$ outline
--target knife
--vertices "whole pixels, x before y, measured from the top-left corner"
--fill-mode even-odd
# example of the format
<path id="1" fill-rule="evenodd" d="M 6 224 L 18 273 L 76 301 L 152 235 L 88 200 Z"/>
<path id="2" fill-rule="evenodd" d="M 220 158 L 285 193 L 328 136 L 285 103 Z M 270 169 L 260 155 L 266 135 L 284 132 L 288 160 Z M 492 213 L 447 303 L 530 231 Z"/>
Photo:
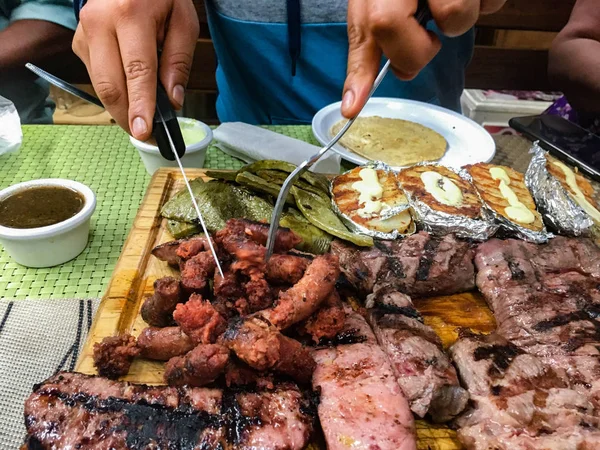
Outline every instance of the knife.
<path id="1" fill-rule="evenodd" d="M 210 235 L 205 224 L 202 214 L 196 200 L 188 179 L 185 172 L 171 135 L 170 128 L 167 124 L 164 117 L 161 105 L 157 101 L 156 116 L 159 121 L 159 125 L 162 130 L 161 134 L 166 138 L 171 149 L 172 154 L 178 165 L 184 181 L 191 198 L 191 200 L 196 212 L 204 233 L 206 237 L 212 254 L 221 277 L 224 277 L 223 272 Z"/>

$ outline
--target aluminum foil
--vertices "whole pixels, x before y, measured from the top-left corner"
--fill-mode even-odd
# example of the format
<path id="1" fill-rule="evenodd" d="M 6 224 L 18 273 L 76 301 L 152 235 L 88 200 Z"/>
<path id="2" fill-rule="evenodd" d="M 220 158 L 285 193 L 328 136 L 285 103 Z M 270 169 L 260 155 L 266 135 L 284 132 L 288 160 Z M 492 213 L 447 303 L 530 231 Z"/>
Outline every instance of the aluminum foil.
<path id="1" fill-rule="evenodd" d="M 410 211 L 412 219 L 411 223 L 406 232 L 402 233 L 396 230 L 390 233 L 373 230 L 363 226 L 355 222 L 347 215 L 339 209 L 334 199 L 333 190 L 333 182 L 330 186 L 332 205 L 334 211 L 341 219 L 348 229 L 354 232 L 370 236 L 384 240 L 392 240 L 411 235 L 416 232 L 416 226 L 414 218 L 414 214 L 412 210 Z M 388 219 L 411 208 L 410 204 L 408 203 L 385 209 L 380 213 L 379 218 L 383 220 Z M 397 174 L 390 166 L 380 161 L 371 161 L 359 168 L 370 168 L 376 170 L 383 170 L 389 173 Z M 352 171 L 348 171 L 339 176 L 345 175 Z"/>
<path id="2" fill-rule="evenodd" d="M 455 215 L 438 211 L 432 208 L 426 203 L 411 195 L 408 191 L 404 191 L 413 209 L 417 223 L 424 230 L 432 234 L 437 235 L 454 234 L 459 237 L 482 241 L 490 238 L 498 230 L 498 224 L 494 222 L 494 217 L 490 213 L 489 209 L 482 205 L 480 219 L 473 219 L 465 216 Z M 462 178 L 470 182 L 472 181 L 470 176 L 466 170 L 449 167 L 434 163 L 425 163 L 416 164 L 419 166 L 443 167 L 457 174 Z"/>
<path id="3" fill-rule="evenodd" d="M 580 236 L 589 234 L 594 224 L 593 220 L 589 216 L 574 200 L 557 179 L 548 172 L 546 167 L 547 161 L 545 151 L 535 142 L 530 151 L 533 155 L 525 176 L 525 181 L 534 198 L 537 206 L 549 228 L 558 233 L 573 236 Z"/>

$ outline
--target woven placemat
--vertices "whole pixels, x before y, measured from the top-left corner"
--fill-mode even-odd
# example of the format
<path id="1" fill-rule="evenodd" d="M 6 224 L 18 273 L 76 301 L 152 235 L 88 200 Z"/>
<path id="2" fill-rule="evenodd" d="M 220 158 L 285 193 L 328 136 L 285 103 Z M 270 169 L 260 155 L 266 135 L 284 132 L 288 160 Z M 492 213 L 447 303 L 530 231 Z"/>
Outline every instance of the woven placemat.
<path id="1" fill-rule="evenodd" d="M 13 262 L 0 246 L 0 298 L 13 299 L 36 298 L 92 298 L 101 296 L 106 287 L 150 179 L 135 149 L 130 145 L 127 135 L 117 126 L 56 126 L 23 126 L 24 138 L 23 145 L 18 153 L 0 157 L 0 189 L 18 182 L 40 178 L 67 178 L 79 181 L 89 186 L 97 195 L 97 209 L 92 219 L 93 231 L 89 245 L 81 255 L 72 261 L 58 267 L 46 269 L 28 269 Z M 528 160 L 527 150 L 530 145 L 524 139 L 513 136 L 500 136 L 497 156 L 495 162 L 511 165 L 520 170 L 524 170 Z M 237 169 L 244 163 L 211 146 L 208 150 L 205 167 L 215 169 Z M 269 126 L 271 130 L 318 145 L 312 134 L 311 126 Z M 352 165 L 344 162 L 343 169 L 349 169 Z"/>
<path id="2" fill-rule="evenodd" d="M 32 300 L 12 301 L 0 300 L 0 449 L 12 450 L 21 447 L 25 433 L 23 414 L 23 407 L 26 399 L 32 391 L 33 385 L 41 382 L 58 371 L 65 370 L 74 370 L 75 364 L 92 322 L 93 316 L 99 304 L 99 299 L 47 300 Z"/>

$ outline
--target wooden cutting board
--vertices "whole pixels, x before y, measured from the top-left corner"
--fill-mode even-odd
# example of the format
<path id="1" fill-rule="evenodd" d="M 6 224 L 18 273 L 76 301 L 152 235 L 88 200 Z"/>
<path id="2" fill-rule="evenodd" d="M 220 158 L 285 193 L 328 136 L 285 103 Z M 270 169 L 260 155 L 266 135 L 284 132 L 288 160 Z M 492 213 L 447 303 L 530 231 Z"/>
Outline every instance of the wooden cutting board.
<path id="1" fill-rule="evenodd" d="M 153 293 L 153 284 L 156 279 L 166 276 L 179 276 L 179 272 L 151 256 L 151 250 L 157 245 L 173 239 L 166 230 L 166 220 L 160 217 L 160 209 L 170 197 L 184 187 L 183 178 L 177 169 L 162 168 L 154 174 L 138 212 L 106 292 L 101 302 L 75 370 L 88 374 L 97 374 L 93 364 L 93 345 L 108 336 L 124 333 L 129 333 L 137 337 L 147 325 L 141 318 L 140 311 L 144 299 Z M 469 328 L 477 332 L 491 332 L 495 327 L 494 318 L 479 293 L 474 292 L 450 296 L 416 300 L 415 305 L 423 313 L 425 320 L 441 337 L 446 348 L 456 340 L 459 328 Z M 417 421 L 418 449 L 451 450 L 462 448 L 456 437 L 456 433 L 445 426 L 433 425 L 425 421 Z M 137 383 L 154 384 L 163 384 L 164 363 L 136 358 L 129 373 L 123 380 Z M 191 179 L 199 177 L 208 180 L 203 169 L 186 169 L 187 176 Z"/>

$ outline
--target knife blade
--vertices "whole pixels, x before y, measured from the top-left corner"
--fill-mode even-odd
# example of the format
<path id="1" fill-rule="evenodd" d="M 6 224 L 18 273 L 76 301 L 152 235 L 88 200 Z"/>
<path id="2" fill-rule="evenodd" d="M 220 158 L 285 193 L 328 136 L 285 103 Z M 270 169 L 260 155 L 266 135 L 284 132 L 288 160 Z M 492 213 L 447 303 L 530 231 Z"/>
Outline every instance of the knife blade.
<path id="1" fill-rule="evenodd" d="M 164 134 L 168 141 L 175 159 L 178 165 L 191 199 L 204 233 L 206 237 L 212 254 L 221 277 L 224 277 L 223 272 L 211 238 L 204 221 L 202 214 L 195 198 L 188 179 L 183 168 L 180 158 L 176 149 L 168 127 L 161 110 L 162 108 L 157 105 L 157 109 L 156 110 L 163 128 L 164 130 Z"/>

